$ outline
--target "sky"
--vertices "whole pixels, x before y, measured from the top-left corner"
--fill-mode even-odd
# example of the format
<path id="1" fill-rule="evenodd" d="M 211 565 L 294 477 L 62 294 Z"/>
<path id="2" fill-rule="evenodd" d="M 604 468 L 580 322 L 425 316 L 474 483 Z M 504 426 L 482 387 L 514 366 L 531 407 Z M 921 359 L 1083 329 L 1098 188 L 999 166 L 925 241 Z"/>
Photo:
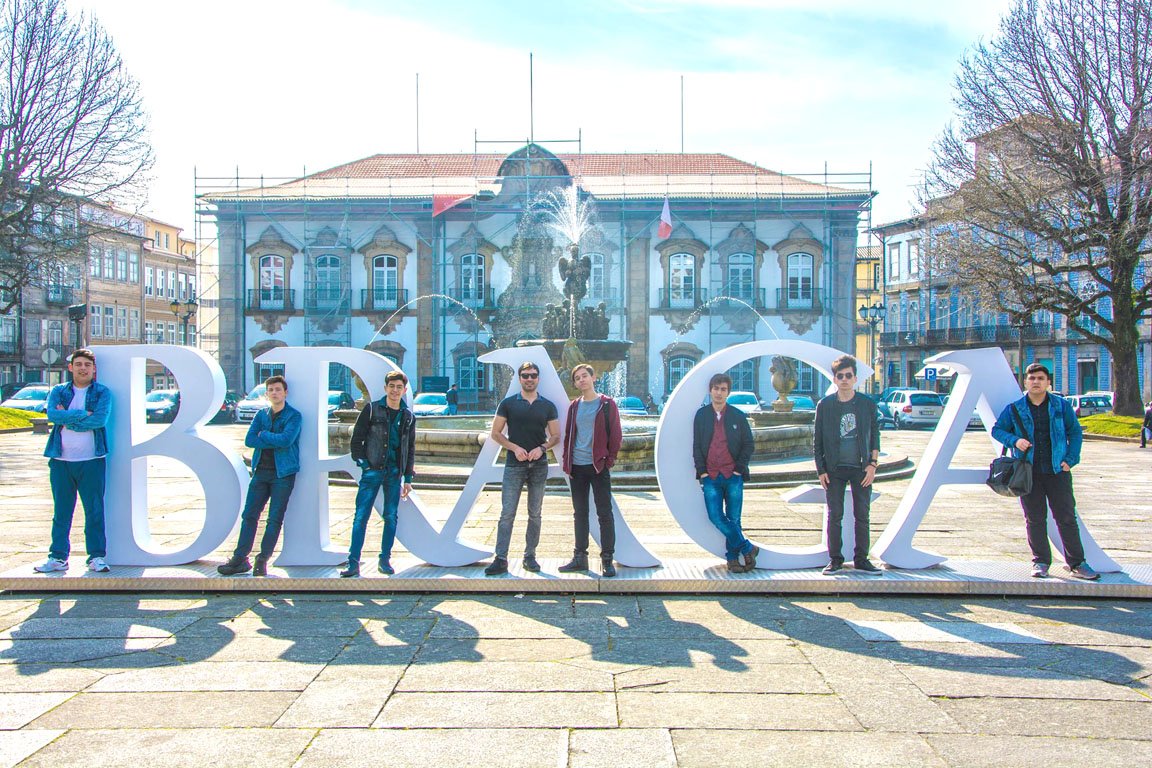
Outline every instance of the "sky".
<path id="1" fill-rule="evenodd" d="M 681 76 L 684 80 L 684 151 L 720 152 L 787 174 L 872 174 L 875 225 L 912 214 L 917 181 L 930 160 L 932 143 L 952 118 L 952 81 L 961 57 L 976 41 L 993 35 L 1011 0 L 967 0 L 963 3 L 914 0 L 571 0 L 477 2 L 473 0 L 188 0 L 72 0 L 73 8 L 94 15 L 111 36 L 142 92 L 157 161 L 146 210 L 157 218 L 193 231 L 195 190 L 234 177 L 292 178 L 379 153 L 416 152 L 453 152 L 473 152 L 475 141 L 523 141 L 530 133 L 555 152 L 575 151 L 575 144 L 548 144 L 546 140 L 581 138 L 584 152 L 679 152 L 681 147 Z M 529 108 L 529 53 L 534 61 L 534 108 Z M 511 152 L 517 144 L 481 144 L 480 151 Z M 419 76 L 419 132 L 417 136 L 416 81 Z"/>

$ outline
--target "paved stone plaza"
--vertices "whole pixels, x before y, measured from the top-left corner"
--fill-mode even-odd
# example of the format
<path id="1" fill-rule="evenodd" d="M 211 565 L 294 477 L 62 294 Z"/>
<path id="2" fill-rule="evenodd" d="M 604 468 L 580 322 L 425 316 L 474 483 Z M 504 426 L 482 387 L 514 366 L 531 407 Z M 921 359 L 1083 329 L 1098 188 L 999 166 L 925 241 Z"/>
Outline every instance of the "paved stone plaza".
<path id="1" fill-rule="evenodd" d="M 1097 766 L 1145 764 L 1152 749 L 1152 601 L 874 597 L 329 594 L 95 594 L 9 593 L 0 595 L 0 765 L 66 765 L 469 766 L 713 766 L 736 762 L 759 765 L 1018 765 L 1046 762 Z M 1151 563 L 1149 469 L 1152 454 L 1125 443 L 1089 442 L 1075 477 L 1081 512 L 1099 543 L 1123 565 Z M 1026 564 L 1028 557 L 1019 507 L 982 489 L 947 489 L 923 525 L 916 543 L 954 558 Z M 0 571 L 43 560 L 51 515 L 40 435 L 0 435 Z M 177 467 L 159 462 L 152 483 L 154 529 L 163 545 L 187 543 L 198 527 L 196 484 Z M 777 488 L 747 493 L 745 522 L 752 537 L 785 545 L 817 542 L 820 509 L 784 506 Z M 664 512 L 658 493 L 620 493 L 620 503 L 638 535 L 663 559 L 702 556 Z M 567 496 L 547 498 L 541 556 L 558 559 L 569 553 L 571 526 Z M 464 531 L 472 541 L 493 543 L 499 494 L 488 492 Z M 354 488 L 333 488 L 333 542 L 347 542 Z M 908 480 L 885 483 L 873 514 L 874 537 L 889 519 Z M 919 457 L 928 434 L 884 432 L 886 447 Z M 983 434 L 968 434 L 958 464 L 985 465 L 991 452 Z M 424 491 L 428 504 L 446 509 L 454 493 Z M 514 537 L 513 557 L 522 541 L 522 519 Z M 233 440 L 243 429 L 217 426 Z"/>

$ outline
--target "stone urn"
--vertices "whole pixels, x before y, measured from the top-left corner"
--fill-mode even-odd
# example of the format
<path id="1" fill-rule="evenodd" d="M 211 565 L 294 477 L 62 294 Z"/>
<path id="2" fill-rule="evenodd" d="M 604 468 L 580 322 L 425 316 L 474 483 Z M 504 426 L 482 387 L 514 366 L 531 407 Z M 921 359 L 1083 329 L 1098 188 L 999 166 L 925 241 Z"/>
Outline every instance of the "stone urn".
<path id="1" fill-rule="evenodd" d="M 788 399 L 788 395 L 795 389 L 797 382 L 797 374 L 795 365 L 790 358 L 776 356 L 770 367 L 772 385 L 778 393 L 778 397 L 772 404 L 773 411 L 779 413 L 790 413 L 793 409 L 794 403 Z"/>

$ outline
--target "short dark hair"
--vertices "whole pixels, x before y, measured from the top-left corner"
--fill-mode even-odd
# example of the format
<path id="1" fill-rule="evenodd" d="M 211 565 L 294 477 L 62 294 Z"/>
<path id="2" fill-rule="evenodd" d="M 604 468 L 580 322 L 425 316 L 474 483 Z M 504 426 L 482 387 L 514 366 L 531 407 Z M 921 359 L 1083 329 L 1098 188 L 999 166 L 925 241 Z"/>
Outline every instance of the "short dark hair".
<path id="1" fill-rule="evenodd" d="M 1025 376 L 1035 373 L 1043 373 L 1048 380 L 1052 379 L 1051 371 L 1044 365 L 1039 363 L 1033 363 L 1028 365 L 1025 371 Z"/>
<path id="2" fill-rule="evenodd" d="M 518 367 L 517 372 L 518 374 L 530 369 L 535 370 L 539 374 L 539 369 L 538 365 L 530 361 L 525 361 Z"/>
<path id="3" fill-rule="evenodd" d="M 406 385 L 408 382 L 408 377 L 401 371 L 394 370 L 389 372 L 385 375 L 384 380 L 386 385 L 394 381 L 398 380 L 402 381 Z"/>
<path id="4" fill-rule="evenodd" d="M 712 376 L 709 381 L 709 390 L 721 384 L 726 385 L 731 392 L 732 386 L 732 379 L 727 373 L 717 373 Z"/>
<path id="5" fill-rule="evenodd" d="M 71 363 L 78 357 L 86 358 L 91 361 L 94 366 L 96 364 L 96 360 L 94 352 L 87 348 L 82 347 L 75 349 L 69 357 L 68 362 Z"/>
<path id="6" fill-rule="evenodd" d="M 833 360 L 830 367 L 833 374 L 835 374 L 846 368 L 850 368 L 854 376 L 857 372 L 857 361 L 852 355 L 844 354 Z"/>
<path id="7" fill-rule="evenodd" d="M 570 374 L 570 380 L 574 383 L 577 372 L 585 369 L 594 380 L 596 376 L 593 366 L 587 363 L 581 363 L 574 366 Z"/>
<path id="8" fill-rule="evenodd" d="M 266 389 L 273 384 L 281 384 L 286 392 L 289 389 L 285 377 L 281 375 L 274 375 L 267 378 L 264 383 Z"/>

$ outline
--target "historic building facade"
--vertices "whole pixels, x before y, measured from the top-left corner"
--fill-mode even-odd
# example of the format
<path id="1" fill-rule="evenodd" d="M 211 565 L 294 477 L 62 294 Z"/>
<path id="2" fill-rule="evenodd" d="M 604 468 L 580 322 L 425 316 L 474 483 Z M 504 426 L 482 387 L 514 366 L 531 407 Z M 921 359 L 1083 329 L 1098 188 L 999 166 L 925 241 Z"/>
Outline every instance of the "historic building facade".
<path id="1" fill-rule="evenodd" d="M 632 341 L 627 358 L 608 382 L 616 392 L 661 401 L 697 361 L 717 349 L 754 339 L 798 338 L 852 350 L 856 333 L 855 260 L 859 222 L 872 197 L 868 187 L 819 183 L 781 174 L 719 154 L 553 154 L 533 143 L 509 155 L 379 155 L 284 183 L 200 192 L 200 210 L 215 223 L 219 263 L 218 354 L 232 389 L 247 389 L 276 369 L 254 362 L 260 354 L 279 345 L 350 346 L 374 350 L 397 361 L 418 387 L 422 377 L 441 377 L 460 385 L 462 407 L 488 408 L 499 394 L 496 374 L 477 360 L 486 350 L 540 337 L 545 311 L 563 300 L 557 264 L 572 239 L 544 213 L 570 188 L 596 212 L 577 245 L 593 266 L 583 306 L 604 307 L 612 338 Z M 773 396 L 765 359 L 734 369 L 735 387 Z M 799 391 L 814 392 L 818 382 L 803 365 Z M 661 213 L 667 199 L 672 229 L 660 236 Z M 332 371 L 331 386 L 347 388 L 347 373 Z"/>

